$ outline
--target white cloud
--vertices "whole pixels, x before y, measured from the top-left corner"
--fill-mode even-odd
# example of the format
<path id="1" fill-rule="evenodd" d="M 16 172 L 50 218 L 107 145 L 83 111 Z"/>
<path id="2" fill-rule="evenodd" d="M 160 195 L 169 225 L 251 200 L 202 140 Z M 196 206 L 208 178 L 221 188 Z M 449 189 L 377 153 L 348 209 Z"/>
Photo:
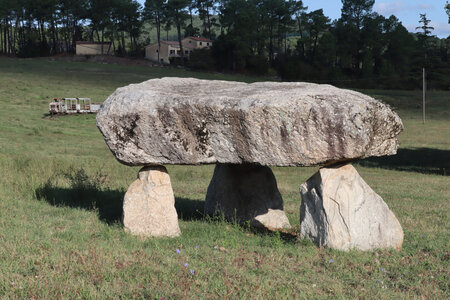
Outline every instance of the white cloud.
<path id="1" fill-rule="evenodd" d="M 430 22 L 429 26 L 434 27 L 434 30 L 432 30 L 432 35 L 435 35 L 441 38 L 444 38 L 450 35 L 450 24 L 444 23 L 442 23 Z M 418 32 L 415 28 L 421 25 L 409 24 L 405 24 L 404 26 L 406 27 L 408 31 L 413 32 Z"/>
<path id="2" fill-rule="evenodd" d="M 433 5 L 429 4 L 420 4 L 418 5 L 412 6 L 413 9 L 433 9 L 434 7 Z"/>
<path id="3" fill-rule="evenodd" d="M 374 8 L 375 11 L 383 15 L 390 15 L 398 13 L 398 12 L 416 10 L 421 10 L 430 9 L 434 8 L 434 6 L 430 4 L 420 4 L 414 5 L 410 4 L 406 4 L 405 1 L 396 1 L 392 2 L 381 2 L 376 4 Z"/>
<path id="4" fill-rule="evenodd" d="M 434 29 L 432 32 L 433 35 L 436 35 L 440 37 L 445 37 L 450 36 L 450 24 L 446 23 L 440 23 L 430 22 L 430 26 L 434 27 Z"/>
<path id="5" fill-rule="evenodd" d="M 396 12 L 404 10 L 405 6 L 405 5 L 404 1 L 396 1 L 392 2 L 385 2 L 377 3 L 375 6 L 375 11 L 381 14 L 386 15 L 391 15 L 396 13 Z"/>

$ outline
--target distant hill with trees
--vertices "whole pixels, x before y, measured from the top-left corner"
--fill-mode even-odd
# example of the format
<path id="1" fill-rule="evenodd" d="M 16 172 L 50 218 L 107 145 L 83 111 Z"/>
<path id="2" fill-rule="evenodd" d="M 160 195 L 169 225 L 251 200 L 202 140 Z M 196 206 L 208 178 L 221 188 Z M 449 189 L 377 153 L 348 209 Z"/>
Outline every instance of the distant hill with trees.
<path id="1" fill-rule="evenodd" d="M 0 53 L 20 57 L 48 56 L 63 53 L 74 53 L 76 41 L 111 41 L 115 54 L 122 56 L 142 56 L 145 44 L 167 38 L 180 41 L 185 36 L 202 36 L 215 40 L 211 50 L 192 55 L 189 67 L 230 72 L 277 75 L 284 80 L 305 80 L 351 87 L 419 88 L 421 84 L 421 68 L 428 68 L 429 88 L 450 89 L 450 37 L 444 39 L 435 37 L 426 14 L 418 16 L 417 33 L 410 33 L 395 16 L 385 17 L 372 11 L 375 0 L 342 0 L 341 18 L 333 20 L 324 15 L 323 10 L 308 11 L 301 1 L 289 0 L 146 0 L 144 7 L 134 0 L 0 0 Z M 449 6 L 447 2 L 444 8 L 450 16 Z"/>

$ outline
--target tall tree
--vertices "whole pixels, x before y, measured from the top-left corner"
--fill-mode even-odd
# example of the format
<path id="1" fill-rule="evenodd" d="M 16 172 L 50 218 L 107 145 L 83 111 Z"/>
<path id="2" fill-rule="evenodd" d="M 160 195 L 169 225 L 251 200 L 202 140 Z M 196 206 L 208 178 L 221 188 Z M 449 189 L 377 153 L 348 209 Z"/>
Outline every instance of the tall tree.
<path id="1" fill-rule="evenodd" d="M 150 20 L 155 24 L 157 33 L 158 53 L 158 62 L 160 62 L 161 35 L 161 26 L 164 16 L 164 14 L 166 2 L 165 0 L 147 0 L 145 1 L 144 12 L 144 18 Z"/>
<path id="2" fill-rule="evenodd" d="M 90 19 L 91 35 L 91 40 L 94 41 L 94 32 L 96 33 L 97 39 L 101 43 L 101 53 L 104 54 L 104 46 L 105 30 L 111 25 L 112 15 L 112 9 L 114 5 L 114 0 L 89 0 L 88 19 Z"/>
<path id="3" fill-rule="evenodd" d="M 363 22 L 364 18 L 365 18 L 371 14 L 372 10 L 375 0 L 341 0 L 343 5 L 341 11 L 341 19 L 345 22 L 343 23 L 351 24 L 355 26 L 359 29 L 361 29 Z"/>
<path id="4" fill-rule="evenodd" d="M 219 69 L 224 69 L 234 71 L 244 69 L 246 57 L 252 53 L 252 45 L 255 45 L 261 33 L 261 16 L 255 8 L 257 3 L 244 0 L 230 0 L 221 4 L 219 11 L 219 18 L 222 29 L 222 33 L 213 45 L 213 51 L 216 58 Z"/>
<path id="5" fill-rule="evenodd" d="M 418 33 L 419 35 L 419 41 L 423 55 L 424 60 L 422 64 L 424 66 L 428 65 L 429 59 L 430 46 L 430 40 L 431 34 L 435 27 L 429 26 L 431 20 L 427 19 L 425 12 L 424 14 L 420 14 L 420 18 L 419 23 L 423 23 L 421 24 L 423 25 L 416 27 L 416 31 L 421 30 L 422 31 Z"/>
<path id="6" fill-rule="evenodd" d="M 181 58 L 183 64 L 184 62 L 184 53 L 181 36 L 181 29 L 184 25 L 189 16 L 187 12 L 187 7 L 189 6 L 190 0 L 168 0 L 167 5 L 167 13 L 169 20 L 171 20 L 177 29 L 177 33 L 180 50 L 180 54 Z"/>
<path id="7" fill-rule="evenodd" d="M 298 30 L 300 36 L 300 40 L 302 40 L 304 36 L 303 37 L 304 29 L 304 24 L 306 17 L 305 10 L 308 8 L 304 6 L 302 1 L 300 0 L 299 1 L 293 0 L 289 0 L 291 3 L 290 8 L 291 6 L 291 11 L 295 19 L 297 24 Z M 301 50 L 301 54 L 303 58 L 305 55 L 305 46 L 303 42 L 300 42 Z"/>
<path id="8" fill-rule="evenodd" d="M 323 10 L 321 9 L 308 13 L 304 13 L 301 18 L 301 29 L 303 33 L 300 38 L 299 42 L 301 46 L 301 51 L 307 51 L 307 56 L 311 63 L 314 63 L 315 57 L 317 52 L 318 42 L 321 34 L 328 30 L 330 23 L 330 19 L 323 14 Z M 303 53 L 304 58 L 306 53 Z"/>
<path id="9" fill-rule="evenodd" d="M 114 26 L 110 26 L 111 31 L 118 31 L 115 33 L 120 36 L 121 43 L 120 44 L 120 51 L 122 55 L 126 55 L 126 50 L 125 33 L 127 33 L 130 39 L 130 43 L 131 49 L 135 50 L 137 46 L 136 40 L 140 32 L 142 23 L 140 18 L 141 12 L 141 6 L 137 1 L 133 0 L 114 0 L 111 14 L 112 16 L 112 20 L 116 20 Z M 111 35 L 114 36 L 114 32 Z"/>
<path id="10" fill-rule="evenodd" d="M 87 15 L 88 1 L 86 0 L 59 0 L 60 20 L 64 27 L 63 31 L 63 35 L 66 45 L 67 52 L 68 51 L 74 52 L 75 50 L 76 41 L 82 39 L 82 23 L 84 19 L 86 19 Z"/>
<path id="11" fill-rule="evenodd" d="M 423 31 L 419 34 L 421 34 L 421 36 L 425 38 L 430 36 L 431 33 L 433 29 L 435 28 L 431 26 L 427 26 L 430 24 L 431 20 L 427 19 L 426 14 L 420 14 L 420 18 L 419 23 L 422 23 L 422 26 L 420 26 L 416 27 L 416 30 L 420 29 Z"/>
<path id="12" fill-rule="evenodd" d="M 450 4 L 447 0 L 445 7 L 446 12 L 448 16 L 448 22 L 450 25 Z"/>
<path id="13" fill-rule="evenodd" d="M 415 42 L 413 37 L 395 16 L 392 16 L 384 21 L 384 25 L 386 50 L 383 54 L 383 56 L 386 61 L 385 69 L 386 74 L 391 74 L 393 70 L 397 74 L 405 76 L 409 72 L 411 68 L 414 51 Z"/>
<path id="14" fill-rule="evenodd" d="M 200 20 L 202 20 L 203 24 L 203 30 L 202 34 L 208 38 L 212 38 L 212 26 L 215 25 L 215 20 L 212 16 L 214 13 L 215 9 L 214 0 L 195 0 L 195 6 L 197 10 Z"/>
<path id="15" fill-rule="evenodd" d="M 365 46 L 362 34 L 362 31 L 365 19 L 373 17 L 372 10 L 375 0 L 341 0 L 343 5 L 341 11 L 341 17 L 338 21 L 337 28 L 340 37 L 338 41 L 342 57 L 350 57 L 351 61 L 351 68 L 358 73 L 362 69 L 364 55 L 363 50 Z"/>
<path id="16" fill-rule="evenodd" d="M 281 40 L 283 39 L 285 30 L 291 23 L 292 19 L 290 14 L 292 10 L 289 6 L 292 2 L 287 2 L 283 0 L 262 0 L 259 5 L 260 9 L 260 13 L 262 16 L 262 25 L 266 28 L 268 40 L 269 63 L 272 64 L 273 63 L 275 48 L 274 41 L 277 40 L 277 45 L 278 51 L 280 51 L 281 45 Z"/>

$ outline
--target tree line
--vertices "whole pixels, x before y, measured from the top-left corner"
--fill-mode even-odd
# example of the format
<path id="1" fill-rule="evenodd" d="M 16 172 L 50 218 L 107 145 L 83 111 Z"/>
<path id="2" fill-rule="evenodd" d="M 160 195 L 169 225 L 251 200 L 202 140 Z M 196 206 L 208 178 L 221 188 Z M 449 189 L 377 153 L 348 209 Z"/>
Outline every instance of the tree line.
<path id="1" fill-rule="evenodd" d="M 0 51 L 4 54 L 26 57 L 54 55 L 60 53 L 74 53 L 76 41 L 88 40 L 95 41 L 113 41 L 116 53 L 126 52 L 126 49 L 135 49 L 141 33 L 142 23 L 141 5 L 137 1 L 131 0 L 0 0 Z"/>
<path id="2" fill-rule="evenodd" d="M 431 87 L 449 89 L 449 73 L 450 39 L 440 39 L 435 36 L 426 15 L 418 16 L 417 33 L 410 33 L 395 16 L 385 17 L 373 12 L 374 0 L 342 0 L 341 18 L 333 21 L 320 10 L 308 11 L 301 0 L 147 0 L 143 7 L 136 0 L 0 0 L 0 53 L 24 57 L 54 55 L 60 53 L 74 53 L 76 41 L 88 40 L 101 42 L 110 41 L 116 55 L 142 55 L 145 42 L 149 41 L 145 28 L 149 25 L 156 30 L 155 42 L 160 43 L 163 31 L 175 29 L 180 48 L 182 36 L 202 36 L 215 40 L 211 50 L 204 49 L 193 52 L 188 63 L 190 67 L 200 69 L 275 75 L 285 80 L 302 80 L 328 82 L 338 85 L 379 86 L 390 88 L 416 88 L 420 86 L 420 73 L 423 66 L 430 70 Z M 449 7 L 447 2 L 445 8 L 450 19 Z"/>

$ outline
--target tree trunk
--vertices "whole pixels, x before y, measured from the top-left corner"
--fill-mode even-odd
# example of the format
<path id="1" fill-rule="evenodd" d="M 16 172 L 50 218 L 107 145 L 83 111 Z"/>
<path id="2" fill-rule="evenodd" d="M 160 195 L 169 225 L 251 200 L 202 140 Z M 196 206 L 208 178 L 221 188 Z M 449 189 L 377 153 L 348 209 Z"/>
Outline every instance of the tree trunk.
<path id="1" fill-rule="evenodd" d="M 46 42 L 45 30 L 44 23 L 45 22 L 40 22 L 40 28 L 42 37 L 41 40 L 43 42 L 45 41 Z"/>
<path id="2" fill-rule="evenodd" d="M 52 33 L 52 41 L 53 47 L 52 47 L 53 49 L 52 54 L 56 54 L 57 53 L 56 44 L 56 37 L 57 39 L 56 32 L 55 23 L 53 19 L 52 19 L 51 23 Z"/>
<path id="3" fill-rule="evenodd" d="M 73 28 L 72 45 L 72 49 L 75 49 L 76 52 L 76 48 L 77 32 L 78 32 L 77 29 L 78 20 L 74 19 L 73 22 Z"/>
<path id="4" fill-rule="evenodd" d="M 124 32 L 122 30 L 121 34 L 122 40 L 122 51 L 124 56 L 126 55 L 126 51 L 125 40 Z"/>
<path id="5" fill-rule="evenodd" d="M 13 29 L 11 23 L 10 25 L 10 21 L 8 21 L 8 26 L 10 30 L 8 30 L 8 39 L 9 47 L 8 54 L 14 54 L 15 50 L 14 52 L 14 47 L 12 39 L 13 35 Z"/>
<path id="6" fill-rule="evenodd" d="M 157 54 L 158 59 L 158 63 L 160 63 L 160 49 L 161 51 L 160 34 L 161 26 L 160 17 L 158 13 L 157 18 L 157 25 L 156 23 L 157 27 L 157 35 L 158 51 L 158 56 Z"/>
<path id="7" fill-rule="evenodd" d="M 101 55 L 105 54 L 104 53 L 104 29 L 102 29 L 101 45 Z"/>
<path id="8" fill-rule="evenodd" d="M 70 30 L 68 17 L 66 15 L 66 20 L 65 24 L 66 28 L 64 36 L 65 50 L 65 52 L 69 52 L 69 47 L 70 49 L 69 42 L 70 37 L 69 36 Z"/>
<path id="9" fill-rule="evenodd" d="M 315 58 L 317 50 L 318 34 L 319 33 L 317 33 L 314 38 L 314 44 L 313 48 L 312 57 L 311 61 L 313 62 Z"/>
<path id="10" fill-rule="evenodd" d="M 3 29 L 3 46 L 4 48 L 3 53 L 7 54 L 8 52 L 8 22 L 5 18 L 5 27 Z"/>
<path id="11" fill-rule="evenodd" d="M 210 40 L 211 38 L 211 25 L 210 18 L 209 7 L 206 8 L 207 16 L 207 21 L 208 27 L 207 36 Z"/>
<path id="12" fill-rule="evenodd" d="M 2 33 L 3 27 L 2 23 L 0 21 L 0 53 L 4 52 L 3 51 L 3 37 Z"/>
<path id="13" fill-rule="evenodd" d="M 279 16 L 278 20 L 277 29 L 277 42 L 278 52 L 280 52 L 282 47 L 281 48 L 282 43 L 281 45 L 282 40 L 281 29 L 281 19 Z"/>
<path id="14" fill-rule="evenodd" d="M 271 67 L 273 64 L 273 53 L 274 55 L 273 46 L 273 27 L 272 22 L 269 26 L 269 63 Z"/>
<path id="15" fill-rule="evenodd" d="M 181 62 L 184 66 L 184 55 L 182 43 L 181 36 L 181 25 L 179 21 L 177 19 L 177 25 L 176 23 L 177 28 L 178 38 L 180 49 L 180 53 L 182 62 Z"/>
<path id="16" fill-rule="evenodd" d="M 300 16 L 297 16 L 298 27 L 299 29 L 300 38 L 301 42 L 300 41 L 301 46 L 302 56 L 303 60 L 305 57 L 305 47 L 304 43 L 303 34 L 301 23 Z"/>
<path id="17" fill-rule="evenodd" d="M 7 27 L 8 27 L 6 22 L 6 18 L 4 22 L 3 35 L 3 53 L 6 54 L 7 52 Z"/>

